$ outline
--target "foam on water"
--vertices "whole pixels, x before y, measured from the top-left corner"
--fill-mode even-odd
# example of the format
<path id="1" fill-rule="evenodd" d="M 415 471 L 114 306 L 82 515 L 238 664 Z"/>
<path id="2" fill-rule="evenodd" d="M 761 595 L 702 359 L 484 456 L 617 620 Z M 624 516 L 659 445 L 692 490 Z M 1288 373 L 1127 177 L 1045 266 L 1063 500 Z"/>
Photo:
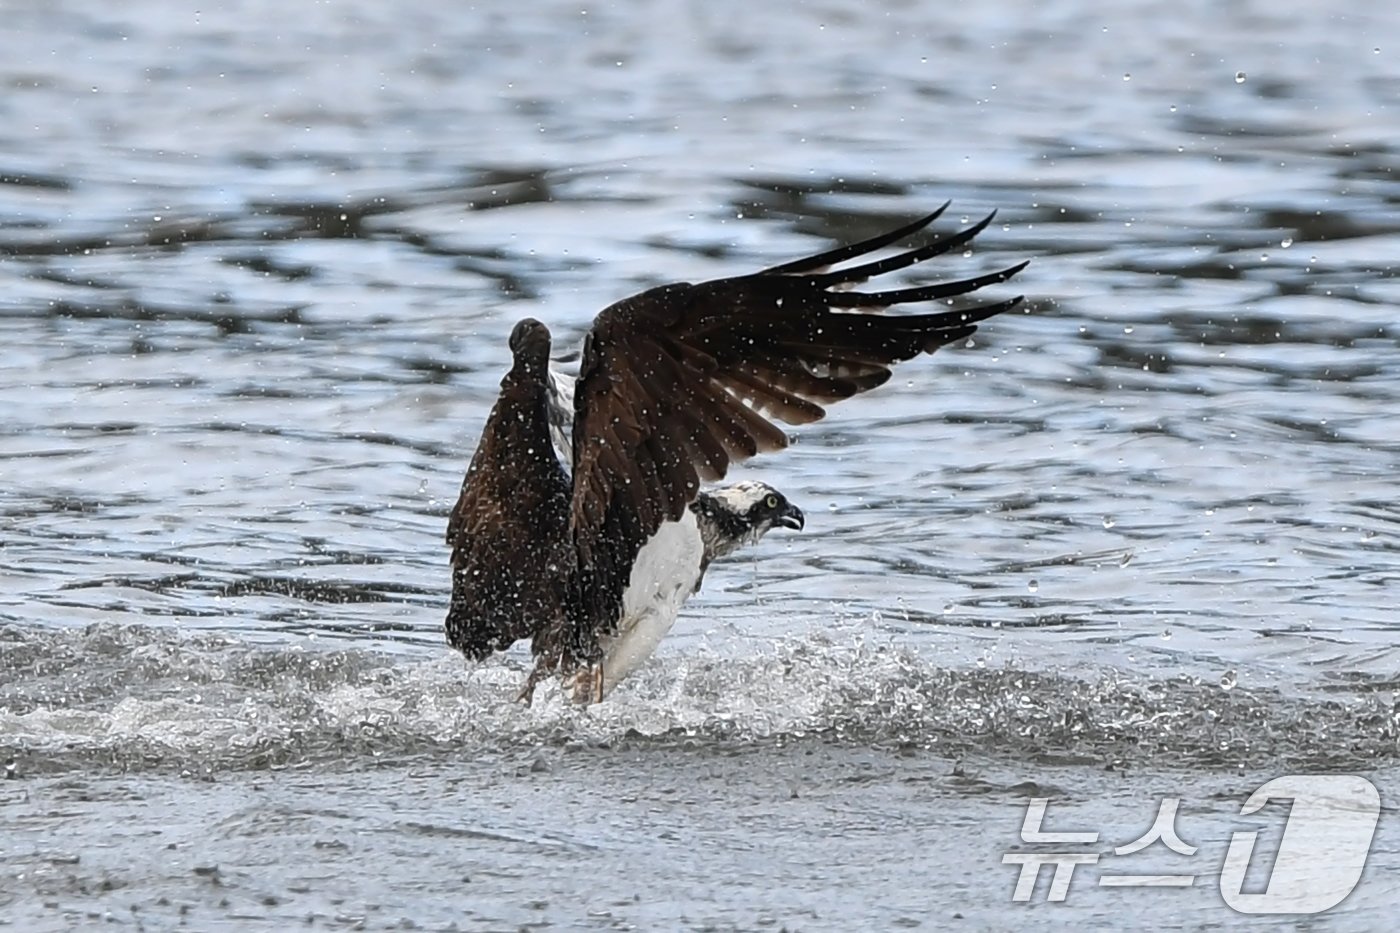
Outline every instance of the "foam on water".
<path id="1" fill-rule="evenodd" d="M 705 651 L 656 658 L 604 703 L 585 709 L 570 706 L 555 689 L 542 689 L 532 708 L 511 701 L 527 670 L 519 656 L 475 666 L 445 653 L 425 659 L 370 651 L 264 647 L 223 636 L 185 636 L 167 629 L 98 624 L 81 630 L 37 631 L 8 626 L 0 632 L 0 751 L 26 772 L 113 765 L 125 769 L 250 769 L 318 764 L 353 767 L 387 758 L 654 743 L 741 745 L 815 737 L 840 744 L 922 747 L 953 755 L 1032 756 L 1051 763 L 1197 765 L 1225 768 L 1290 763 L 1326 767 L 1392 759 L 1399 754 L 1400 713 L 1384 691 L 1339 700 L 1305 699 L 1183 677 L 1139 682 L 1109 669 L 1091 676 L 1003 667 L 945 668 L 906 648 L 810 635 L 776 644 L 754 656 L 732 657 Z"/>

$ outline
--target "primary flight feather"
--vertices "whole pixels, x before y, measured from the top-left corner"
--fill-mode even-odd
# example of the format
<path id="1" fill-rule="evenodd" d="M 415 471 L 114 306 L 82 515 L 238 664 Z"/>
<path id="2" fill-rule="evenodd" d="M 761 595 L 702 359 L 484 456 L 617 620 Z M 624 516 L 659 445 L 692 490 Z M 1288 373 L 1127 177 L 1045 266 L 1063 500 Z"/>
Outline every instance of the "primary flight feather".
<path id="1" fill-rule="evenodd" d="M 722 480 L 731 464 L 787 446 L 788 436 L 773 421 L 802 425 L 823 418 L 825 405 L 877 387 L 890 378 L 892 365 L 971 335 L 979 322 L 1019 304 L 1021 297 L 973 308 L 901 315 L 879 313 L 893 305 L 948 300 L 1006 280 L 1024 268 L 1024 262 L 987 275 L 923 286 L 861 292 L 852 286 L 965 246 L 993 217 L 889 258 L 834 268 L 914 235 L 940 217 L 947 206 L 878 237 L 743 276 L 654 288 L 618 302 L 598 314 L 585 340 L 576 380 L 550 369 L 550 331 L 533 318 L 520 321 L 509 336 L 513 362 L 483 431 L 448 523 L 447 540 L 452 549 L 453 593 L 445 624 L 448 642 L 471 659 L 482 659 L 528 637 L 536 664 L 520 696 L 528 702 L 538 681 L 557 673 L 576 702 L 597 702 L 654 650 L 712 561 L 780 526 L 802 528 L 803 514 L 772 487 L 750 482 L 708 492 L 700 484 Z"/>

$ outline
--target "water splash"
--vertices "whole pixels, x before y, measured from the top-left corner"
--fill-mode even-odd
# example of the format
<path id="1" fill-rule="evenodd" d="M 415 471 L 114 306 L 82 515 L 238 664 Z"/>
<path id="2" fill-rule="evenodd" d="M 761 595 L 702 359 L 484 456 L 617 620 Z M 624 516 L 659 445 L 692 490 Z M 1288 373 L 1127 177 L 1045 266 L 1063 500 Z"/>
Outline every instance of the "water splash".
<path id="1" fill-rule="evenodd" d="M 751 656 L 729 657 L 707 651 L 656 659 L 601 704 L 581 710 L 564 702 L 558 691 L 542 689 L 533 708 L 510 701 L 527 669 L 523 658 L 471 666 L 445 653 L 423 660 L 356 649 L 336 651 L 261 646 L 232 639 L 135 626 L 96 625 L 81 630 L 33 631 L 10 626 L 0 632 L 0 758 L 14 758 L 25 773 L 104 765 L 128 769 L 235 770 L 322 764 L 354 765 L 412 756 L 493 754 L 547 746 L 566 749 L 684 743 L 718 747 L 810 738 L 856 746 L 913 746 L 948 752 L 1080 761 L 1234 766 L 1284 760 L 1317 762 L 1394 757 L 1400 731 L 1394 709 L 1381 693 L 1364 700 L 1317 702 L 1186 678 L 1139 683 L 1110 670 L 1087 676 L 1015 668 L 947 669 L 912 651 L 860 640 L 842 644 L 819 635 L 790 640 Z"/>

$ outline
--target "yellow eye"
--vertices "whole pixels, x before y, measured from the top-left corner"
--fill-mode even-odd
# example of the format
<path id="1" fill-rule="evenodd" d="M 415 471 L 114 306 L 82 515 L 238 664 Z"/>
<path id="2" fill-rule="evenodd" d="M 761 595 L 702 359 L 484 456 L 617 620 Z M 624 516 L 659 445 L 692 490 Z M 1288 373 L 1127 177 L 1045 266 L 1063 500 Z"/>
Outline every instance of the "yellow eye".
<path id="1" fill-rule="evenodd" d="M 766 499 L 765 505 L 771 509 L 777 508 L 779 501 L 775 495 L 770 494 Z"/>

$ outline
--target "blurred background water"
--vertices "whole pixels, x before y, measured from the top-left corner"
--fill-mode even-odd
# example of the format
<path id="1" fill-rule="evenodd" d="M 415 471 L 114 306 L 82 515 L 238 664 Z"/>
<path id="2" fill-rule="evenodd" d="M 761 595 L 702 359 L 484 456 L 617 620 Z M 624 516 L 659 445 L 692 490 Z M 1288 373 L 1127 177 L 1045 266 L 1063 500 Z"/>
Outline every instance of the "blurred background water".
<path id="1" fill-rule="evenodd" d="M 13 782 L 0 783 L 0 917 L 25 930 L 114 925 L 240 929 L 307 921 L 329 928 L 811 929 L 1113 925 L 1130 909 L 1177 928 L 1236 923 L 1207 877 L 1190 890 L 1082 890 L 1066 906 L 1011 904 L 1015 870 L 1002 865 L 1030 796 L 1046 796 L 1117 845 L 1141 835 L 1162 793 L 1182 793 L 1206 852 L 1192 864 L 1210 876 L 1248 791 L 1281 771 L 1353 769 L 1393 788 L 1400 730 L 1393 595 L 1400 568 L 1396 255 L 1400 255 L 1400 10 L 1365 0 L 1333 12 L 1305 2 L 708 3 L 156 3 L 0 2 L 0 755 Z M 523 651 L 476 667 L 447 652 L 439 633 L 449 588 L 443 524 L 508 357 L 505 335 L 520 316 L 544 319 L 567 348 L 605 304 L 653 284 L 738 274 L 878 232 L 953 199 L 945 226 L 999 210 L 973 251 L 906 274 L 910 283 L 1033 261 L 999 296 L 1025 292 L 1027 305 L 801 432 L 793 450 L 744 467 L 805 508 L 809 525 L 714 570 L 651 665 L 594 711 L 509 704 L 528 661 Z M 1397 844 L 1384 821 L 1368 878 L 1331 920 L 1362 930 L 1393 914 Z"/>

